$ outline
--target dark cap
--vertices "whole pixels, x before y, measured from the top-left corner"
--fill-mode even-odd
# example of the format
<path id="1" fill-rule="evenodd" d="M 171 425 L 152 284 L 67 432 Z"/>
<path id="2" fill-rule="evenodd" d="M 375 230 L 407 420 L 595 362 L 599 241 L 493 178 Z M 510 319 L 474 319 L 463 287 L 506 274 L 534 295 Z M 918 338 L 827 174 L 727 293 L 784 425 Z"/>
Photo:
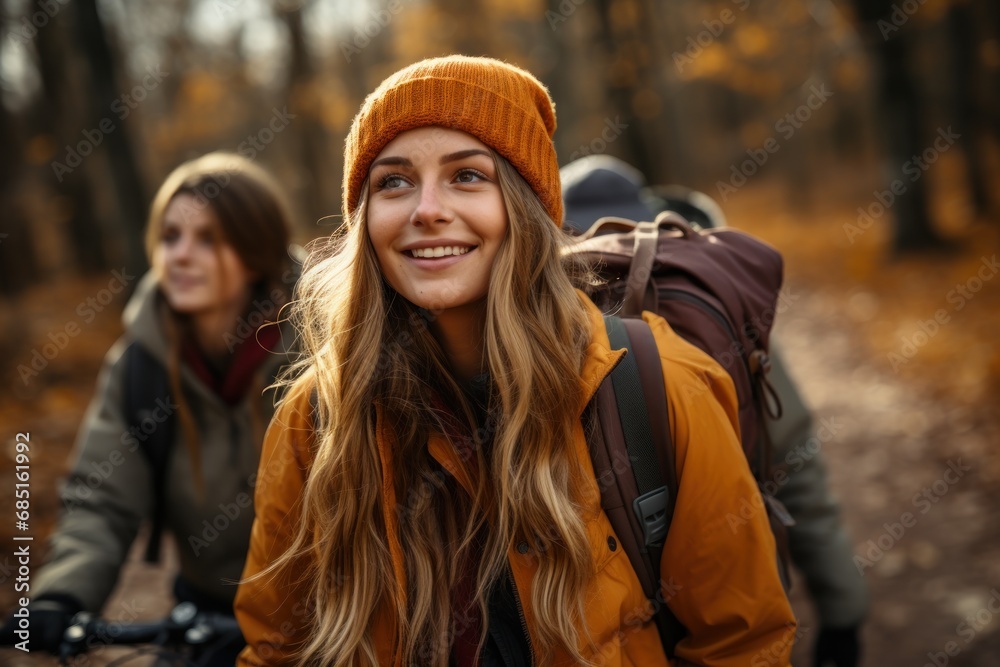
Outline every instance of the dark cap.
<path id="1" fill-rule="evenodd" d="M 606 155 L 593 155 L 581 158 L 566 165 L 560 170 L 565 210 L 564 227 L 579 233 L 585 231 L 598 219 L 605 216 L 615 216 L 636 220 L 653 220 L 655 214 L 642 200 L 641 193 L 645 180 L 641 172 L 618 158 Z"/>

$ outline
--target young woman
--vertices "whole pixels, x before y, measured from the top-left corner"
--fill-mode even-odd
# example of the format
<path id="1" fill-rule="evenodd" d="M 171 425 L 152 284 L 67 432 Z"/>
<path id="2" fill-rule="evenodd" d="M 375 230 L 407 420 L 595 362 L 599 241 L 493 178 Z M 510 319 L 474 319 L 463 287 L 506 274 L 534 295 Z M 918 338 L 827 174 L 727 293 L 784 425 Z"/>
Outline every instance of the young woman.
<path id="1" fill-rule="evenodd" d="M 611 349 L 600 312 L 573 284 L 589 274 L 564 264 L 560 180 L 552 136 L 556 123 L 546 89 L 527 72 L 491 59 L 450 57 L 419 62 L 389 77 L 367 98 L 351 129 L 346 148 L 343 232 L 308 258 L 293 308 L 305 352 L 265 438 L 256 497 L 257 518 L 235 610 L 248 644 L 240 665 L 668 665 L 637 576 L 604 514 L 586 442 L 585 407 L 624 352 Z M 679 338 L 661 318 L 647 312 L 663 360 L 681 490 L 662 560 L 663 597 L 689 632 L 675 650 L 679 663 L 702 665 L 787 665 L 795 624 L 777 574 L 773 539 L 762 511 L 734 533 L 725 520 L 758 494 L 737 442 L 736 398 L 730 379 L 714 361 Z"/>
<path id="2" fill-rule="evenodd" d="M 152 203 L 145 243 L 152 270 L 140 281 L 124 313 L 125 334 L 107 354 L 94 399 L 79 433 L 74 466 L 62 493 L 65 511 L 51 539 L 49 560 L 32 580 L 31 646 L 55 652 L 72 613 L 83 610 L 99 613 L 115 585 L 124 560 L 143 520 L 156 514 L 174 536 L 181 562 L 175 593 L 207 610 L 230 611 L 243 566 L 253 517 L 250 506 L 263 434 L 276 400 L 272 392 L 262 394 L 289 358 L 278 326 L 257 327 L 262 321 L 276 319 L 291 290 L 294 277 L 288 252 L 290 221 L 283 197 L 274 180 L 258 166 L 236 155 L 215 153 L 179 166 L 164 182 Z M 166 390 L 135 420 L 128 406 L 159 378 Z M 160 428 L 173 435 L 165 445 L 161 463 L 153 463 L 152 445 Z M 163 493 L 154 491 L 162 479 Z"/>

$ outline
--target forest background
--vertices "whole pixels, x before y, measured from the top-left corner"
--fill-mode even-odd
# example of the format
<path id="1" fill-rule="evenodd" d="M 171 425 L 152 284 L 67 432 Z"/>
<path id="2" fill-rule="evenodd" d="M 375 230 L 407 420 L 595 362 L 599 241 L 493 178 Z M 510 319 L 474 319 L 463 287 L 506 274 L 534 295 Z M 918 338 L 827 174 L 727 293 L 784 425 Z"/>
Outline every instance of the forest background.
<path id="1" fill-rule="evenodd" d="M 989 1 L 715 0 L 367 0 L 3 0 L 0 4 L 0 431 L 0 509 L 14 508 L 13 477 L 16 433 L 30 433 L 32 445 L 32 530 L 40 550 L 59 512 L 57 490 L 103 356 L 121 331 L 120 313 L 146 265 L 141 239 L 151 196 L 166 174 L 181 162 L 212 150 L 238 151 L 272 171 L 293 196 L 297 244 L 332 232 L 339 223 L 344 134 L 364 95 L 398 67 L 425 57 L 455 53 L 499 57 L 531 70 L 548 86 L 557 106 L 559 163 L 592 154 L 616 155 L 643 170 L 651 184 L 681 184 L 716 198 L 732 225 L 762 237 L 786 255 L 786 285 L 777 327 L 791 369 L 817 415 L 845 425 L 821 445 L 857 553 L 874 597 L 865 631 L 866 665 L 922 665 L 943 654 L 951 665 L 993 665 L 1000 652 L 1000 623 L 989 602 L 1000 599 L 1000 454 L 1000 353 L 996 334 L 1000 321 L 1000 7 Z M 168 603 L 164 571 L 135 562 L 110 606 L 139 601 L 144 619 L 162 614 Z M 887 530 L 958 458 L 972 469 L 901 537 L 879 542 Z M 14 605 L 14 519 L 0 521 L 0 611 Z M 816 628 L 802 585 L 793 600 L 802 622 L 796 658 L 802 665 Z M 49 664 L 49 659 L 16 655 L 7 664 Z"/>

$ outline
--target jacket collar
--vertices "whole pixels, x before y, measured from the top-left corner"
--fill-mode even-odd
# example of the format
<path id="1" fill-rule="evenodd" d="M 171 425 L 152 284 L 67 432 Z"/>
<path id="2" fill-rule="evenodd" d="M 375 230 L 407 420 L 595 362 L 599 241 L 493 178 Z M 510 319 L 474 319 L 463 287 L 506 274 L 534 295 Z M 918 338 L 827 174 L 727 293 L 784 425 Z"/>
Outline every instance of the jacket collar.
<path id="1" fill-rule="evenodd" d="M 582 417 L 584 411 L 593 398 L 601 384 L 626 354 L 625 350 L 612 350 L 607 333 L 602 312 L 582 291 L 577 291 L 589 319 L 590 328 L 589 335 L 591 341 L 585 351 L 579 378 L 581 389 L 580 402 L 577 408 L 577 417 Z M 467 490 L 471 493 L 474 483 L 469 471 L 469 467 L 463 464 L 462 456 L 442 433 L 432 433 L 428 440 L 428 449 L 433 458 Z M 383 468 L 385 474 L 390 474 L 390 468 Z"/>
<path id="2" fill-rule="evenodd" d="M 168 344 L 166 339 L 162 317 L 163 298 L 158 280 L 153 271 L 149 271 L 141 278 L 123 312 L 122 319 L 126 336 L 139 343 L 162 364 L 166 363 Z M 249 386 L 256 387 L 267 385 L 281 367 L 288 362 L 295 336 L 291 324 L 284 320 L 278 327 L 265 327 L 277 332 L 277 340 L 268 339 L 265 345 L 269 351 L 262 354 L 253 364 L 252 372 L 246 377 L 237 380 L 249 382 Z M 214 406 L 218 409 L 228 409 L 227 404 L 205 379 L 186 364 L 182 364 L 180 370 L 181 379 L 185 386 L 197 393 L 202 404 Z M 259 345 L 254 335 L 242 342 Z M 267 333 L 267 337 L 273 337 L 274 333 Z"/>
<path id="3" fill-rule="evenodd" d="M 583 363 L 580 370 L 580 403 L 577 407 L 577 415 L 581 416 L 604 380 L 625 355 L 625 350 L 613 350 L 604 323 L 604 316 L 600 309 L 582 292 L 578 291 L 581 303 L 588 316 L 590 324 L 590 343 L 584 353 Z M 460 454 L 442 433 L 433 433 L 428 440 L 427 447 L 430 455 L 464 487 L 471 491 L 473 484 L 468 467 L 464 465 Z M 392 447 L 384 446 L 394 437 L 382 426 L 381 411 L 378 416 L 382 462 L 382 468 L 385 484 L 391 485 L 391 481 L 387 479 L 392 473 Z"/>

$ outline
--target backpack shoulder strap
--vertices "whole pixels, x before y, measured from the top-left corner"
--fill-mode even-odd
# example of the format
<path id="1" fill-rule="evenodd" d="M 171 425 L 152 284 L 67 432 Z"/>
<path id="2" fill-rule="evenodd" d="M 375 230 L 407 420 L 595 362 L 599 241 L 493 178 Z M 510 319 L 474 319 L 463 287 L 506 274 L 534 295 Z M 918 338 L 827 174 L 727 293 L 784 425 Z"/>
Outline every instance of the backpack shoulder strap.
<path id="1" fill-rule="evenodd" d="M 172 410 L 166 410 L 166 419 L 162 421 L 156 420 L 152 415 L 160 405 L 170 405 L 169 382 L 165 367 L 137 342 L 132 342 L 125 351 L 125 370 L 124 413 L 128 427 L 140 444 L 139 448 L 150 463 L 154 495 L 152 524 L 144 560 L 150 563 L 158 562 L 162 535 L 165 525 L 166 487 L 167 468 L 170 451 L 173 442 L 175 418 Z M 147 420 L 153 420 L 155 428 L 150 432 L 142 427 Z"/>
<path id="2" fill-rule="evenodd" d="M 642 319 L 622 319 L 608 316 L 605 320 L 612 348 L 625 348 L 628 353 L 598 390 L 597 405 L 600 446 L 604 460 L 611 462 L 627 461 L 629 466 L 609 466 L 617 485 L 601 484 L 602 504 L 607 510 L 616 505 L 625 511 L 606 511 L 643 586 L 646 597 L 655 603 L 657 625 L 666 654 L 673 655 L 676 645 L 686 633 L 663 599 L 661 591 L 660 563 L 664 542 L 671 522 L 678 484 L 661 361 L 651 330 Z M 604 502 L 616 494 L 616 501 Z"/>

